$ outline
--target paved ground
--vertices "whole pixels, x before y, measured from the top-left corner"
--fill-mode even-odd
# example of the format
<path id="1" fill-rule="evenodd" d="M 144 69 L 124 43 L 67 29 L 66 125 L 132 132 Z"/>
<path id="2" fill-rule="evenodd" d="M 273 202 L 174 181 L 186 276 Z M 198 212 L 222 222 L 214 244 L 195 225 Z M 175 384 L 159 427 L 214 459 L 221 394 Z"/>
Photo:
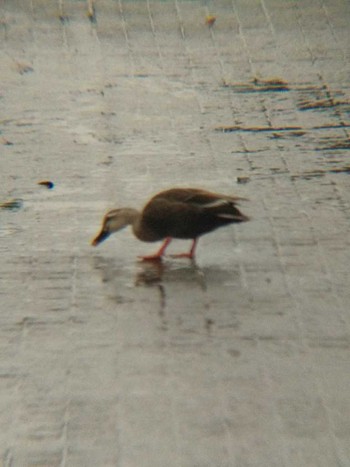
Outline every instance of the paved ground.
<path id="1" fill-rule="evenodd" d="M 0 5 L 0 178 L 0 202 L 11 202 L 0 209 L 0 426 L 0 465 L 6 467 L 38 466 L 103 467 L 350 467 L 350 256 L 349 215 L 350 4 L 344 0 L 120 1 L 36 0 L 1 0 Z M 102 214 L 110 207 L 125 205 L 139 206 L 154 192 L 173 185 L 194 185 L 250 198 L 241 209 L 254 218 L 249 224 L 220 230 L 200 240 L 197 265 L 170 259 L 161 267 L 136 263 L 137 254 L 151 252 L 155 247 L 137 242 L 127 230 L 95 249 L 88 244 L 99 227 Z M 37 182 L 51 179 L 56 185 L 51 191 Z M 204 23 L 209 14 L 218 18 L 212 28 Z M 188 248 L 180 242 L 173 248 Z"/>

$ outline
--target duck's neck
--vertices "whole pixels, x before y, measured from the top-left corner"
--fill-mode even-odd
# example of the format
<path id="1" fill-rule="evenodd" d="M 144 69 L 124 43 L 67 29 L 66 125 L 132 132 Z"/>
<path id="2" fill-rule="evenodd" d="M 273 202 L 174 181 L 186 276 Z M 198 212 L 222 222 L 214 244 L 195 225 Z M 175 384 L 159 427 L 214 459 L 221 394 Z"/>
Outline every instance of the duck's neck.
<path id="1" fill-rule="evenodd" d="M 122 220 L 122 224 L 125 226 L 127 225 L 131 225 L 133 232 L 136 237 L 142 241 L 151 242 L 159 240 L 163 238 L 158 236 L 149 226 L 145 225 L 142 221 L 142 214 L 135 209 L 131 208 L 123 208 L 120 213 L 120 216 Z"/>
<path id="2" fill-rule="evenodd" d="M 133 208 L 123 208 L 122 211 L 123 224 L 126 225 L 131 225 L 134 235 L 138 238 L 142 239 L 141 222 L 141 213 L 135 209 Z"/>
<path id="3" fill-rule="evenodd" d="M 123 224 L 126 225 L 131 225 L 134 230 L 135 226 L 139 223 L 140 215 L 139 211 L 133 208 L 123 208 L 120 210 L 119 217 L 123 219 Z"/>

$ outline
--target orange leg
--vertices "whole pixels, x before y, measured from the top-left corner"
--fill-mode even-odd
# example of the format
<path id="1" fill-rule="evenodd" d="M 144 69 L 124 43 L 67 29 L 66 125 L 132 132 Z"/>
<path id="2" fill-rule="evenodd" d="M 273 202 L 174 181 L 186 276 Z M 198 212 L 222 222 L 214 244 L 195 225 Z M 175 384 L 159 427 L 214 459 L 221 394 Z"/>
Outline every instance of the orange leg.
<path id="1" fill-rule="evenodd" d="M 194 238 L 189 252 L 185 253 L 171 255 L 172 257 L 177 258 L 184 258 L 193 259 L 195 254 L 195 251 L 198 239 Z"/>
<path id="2" fill-rule="evenodd" d="M 166 238 L 159 250 L 155 254 L 151 255 L 143 256 L 138 257 L 143 261 L 161 261 L 162 257 L 164 254 L 166 249 L 170 243 L 172 239 L 173 238 L 169 237 L 167 238 Z"/>

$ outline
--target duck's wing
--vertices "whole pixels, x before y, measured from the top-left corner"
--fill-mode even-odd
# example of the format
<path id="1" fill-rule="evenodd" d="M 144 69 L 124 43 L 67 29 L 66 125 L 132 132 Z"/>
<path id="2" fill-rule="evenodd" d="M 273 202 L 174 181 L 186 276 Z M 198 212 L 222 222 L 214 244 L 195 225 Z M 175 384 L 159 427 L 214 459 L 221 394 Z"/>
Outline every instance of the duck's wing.
<path id="1" fill-rule="evenodd" d="M 235 204 L 245 199 L 245 198 L 238 197 L 222 194 L 210 192 L 202 189 L 186 188 L 173 188 L 159 193 L 152 198 L 150 202 L 157 200 L 163 199 L 169 202 L 177 202 L 199 207 L 207 207 L 218 206 L 221 204 L 225 204 L 230 203 Z"/>
<path id="2" fill-rule="evenodd" d="M 141 223 L 143 231 L 152 231 L 153 237 L 159 239 L 167 237 L 180 238 L 196 238 L 200 233 L 198 230 L 200 222 L 200 214 L 201 208 L 195 206 L 183 201 L 179 201 L 173 198 L 169 198 L 155 197 L 146 205 L 142 213 Z"/>
<path id="3" fill-rule="evenodd" d="M 237 198 L 194 189 L 172 189 L 157 195 L 151 199 L 144 209 L 142 215 L 142 221 L 143 229 L 151 230 L 160 238 L 168 237 L 183 238 L 194 238 L 212 230 L 222 225 L 234 222 L 241 222 L 249 219 L 235 207 Z"/>

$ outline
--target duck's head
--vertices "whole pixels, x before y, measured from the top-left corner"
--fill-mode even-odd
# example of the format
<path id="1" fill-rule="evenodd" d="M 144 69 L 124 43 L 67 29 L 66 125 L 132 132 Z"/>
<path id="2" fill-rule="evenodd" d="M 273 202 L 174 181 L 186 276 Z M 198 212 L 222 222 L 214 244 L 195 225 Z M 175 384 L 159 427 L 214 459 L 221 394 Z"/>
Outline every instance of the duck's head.
<path id="1" fill-rule="evenodd" d="M 114 209 L 108 212 L 104 217 L 101 230 L 97 236 L 91 242 L 92 246 L 97 246 L 106 239 L 113 233 L 116 232 L 133 223 L 135 219 L 139 214 L 136 210 L 129 208 L 122 208 L 120 209 Z"/>

